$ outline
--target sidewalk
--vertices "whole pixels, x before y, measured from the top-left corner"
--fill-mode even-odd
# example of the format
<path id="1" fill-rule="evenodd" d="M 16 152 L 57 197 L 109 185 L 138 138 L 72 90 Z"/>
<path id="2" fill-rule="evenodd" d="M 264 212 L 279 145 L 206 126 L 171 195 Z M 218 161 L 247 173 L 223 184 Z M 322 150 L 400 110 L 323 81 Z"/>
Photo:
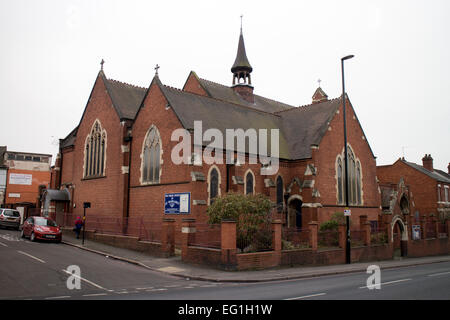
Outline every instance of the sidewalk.
<path id="1" fill-rule="evenodd" d="M 85 240 L 84 246 L 81 239 L 76 239 L 75 234 L 70 232 L 64 232 L 63 241 L 64 244 L 74 246 L 78 248 L 106 256 L 110 258 L 132 263 L 154 271 L 160 272 L 194 280 L 199 280 L 219 282 L 257 282 L 283 280 L 306 278 L 355 272 L 366 272 L 368 266 L 374 264 L 378 265 L 382 269 L 402 267 L 450 261 L 450 255 L 418 258 L 403 258 L 399 260 L 376 261 L 372 262 L 325 266 L 309 267 L 302 266 L 296 267 L 282 267 L 265 270 L 251 271 L 225 271 L 213 268 L 184 263 L 181 261 L 181 257 L 161 258 L 154 257 L 138 252 L 111 246 L 90 240 Z"/>

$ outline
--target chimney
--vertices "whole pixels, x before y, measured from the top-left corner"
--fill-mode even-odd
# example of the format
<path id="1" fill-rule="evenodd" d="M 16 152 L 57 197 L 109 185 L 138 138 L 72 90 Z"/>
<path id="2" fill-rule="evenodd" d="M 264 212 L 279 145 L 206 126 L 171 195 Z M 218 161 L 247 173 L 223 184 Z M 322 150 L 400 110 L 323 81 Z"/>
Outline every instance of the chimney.
<path id="1" fill-rule="evenodd" d="M 433 172 L 433 159 L 430 154 L 425 154 L 425 155 L 422 159 L 423 163 L 423 167 L 428 170 L 432 172 Z"/>
<path id="2" fill-rule="evenodd" d="M 448 173 L 450 176 L 450 164 L 449 162 L 448 169 Z"/>

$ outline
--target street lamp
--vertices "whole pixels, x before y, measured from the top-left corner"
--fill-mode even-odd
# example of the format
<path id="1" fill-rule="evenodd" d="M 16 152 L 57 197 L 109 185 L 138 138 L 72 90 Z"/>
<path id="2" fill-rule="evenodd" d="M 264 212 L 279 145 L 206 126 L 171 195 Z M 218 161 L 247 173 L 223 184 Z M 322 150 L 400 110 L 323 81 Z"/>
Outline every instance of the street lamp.
<path id="1" fill-rule="evenodd" d="M 344 69 L 344 61 L 350 59 L 354 57 L 354 55 L 349 55 L 341 58 L 342 82 L 342 91 L 343 91 L 342 95 L 343 105 L 344 141 L 345 170 L 345 210 L 349 210 L 349 193 L 348 172 L 348 163 L 347 140 L 346 115 L 346 97 L 345 92 Z M 350 231 L 350 217 L 348 213 L 346 213 L 346 263 L 349 264 L 351 263 L 351 252 Z"/>

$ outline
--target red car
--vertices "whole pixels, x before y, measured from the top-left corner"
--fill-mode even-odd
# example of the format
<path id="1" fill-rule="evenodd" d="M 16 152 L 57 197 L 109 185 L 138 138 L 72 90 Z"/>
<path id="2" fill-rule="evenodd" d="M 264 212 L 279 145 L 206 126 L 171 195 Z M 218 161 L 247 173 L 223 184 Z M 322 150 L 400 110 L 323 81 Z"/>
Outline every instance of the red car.
<path id="1" fill-rule="evenodd" d="M 45 217 L 34 216 L 28 218 L 23 224 L 21 233 L 21 237 L 29 237 L 31 241 L 42 240 L 50 240 L 58 242 L 61 242 L 62 238 L 62 231 L 53 220 Z"/>

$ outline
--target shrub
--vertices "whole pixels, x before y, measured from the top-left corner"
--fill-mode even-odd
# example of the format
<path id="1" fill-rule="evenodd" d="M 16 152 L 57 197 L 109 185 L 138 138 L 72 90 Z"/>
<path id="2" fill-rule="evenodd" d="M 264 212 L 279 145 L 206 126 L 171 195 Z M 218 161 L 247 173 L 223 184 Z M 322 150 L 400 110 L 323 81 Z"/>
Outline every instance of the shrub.
<path id="1" fill-rule="evenodd" d="M 220 223 L 224 220 L 231 220 L 236 221 L 237 233 L 237 247 L 242 250 L 251 246 L 251 250 L 260 250 L 263 248 L 271 247 L 272 236 L 270 231 L 270 222 L 271 224 L 270 211 L 272 205 L 269 199 L 265 196 L 261 194 L 253 195 L 247 195 L 235 193 L 229 193 L 224 196 L 216 199 L 213 203 L 207 210 L 210 225 Z M 270 245 L 266 245 L 269 243 L 270 238 Z"/>

